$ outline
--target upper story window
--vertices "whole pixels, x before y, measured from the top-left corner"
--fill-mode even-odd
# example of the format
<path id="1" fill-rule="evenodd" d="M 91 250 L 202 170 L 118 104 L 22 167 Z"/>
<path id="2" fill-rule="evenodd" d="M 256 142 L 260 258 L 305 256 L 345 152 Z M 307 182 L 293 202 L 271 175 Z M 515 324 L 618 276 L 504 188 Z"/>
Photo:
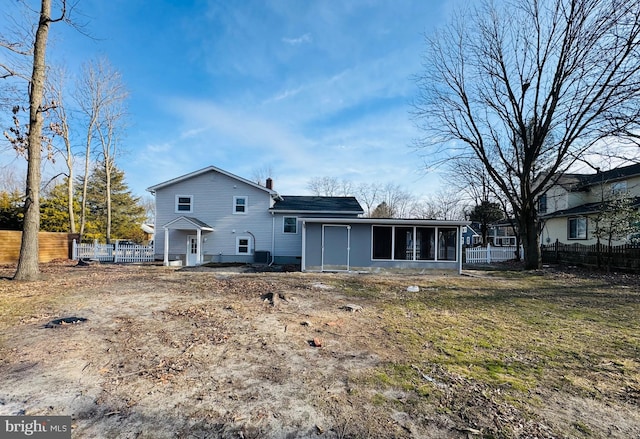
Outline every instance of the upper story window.
<path id="1" fill-rule="evenodd" d="M 587 217 L 573 217 L 568 219 L 568 239 L 587 239 Z"/>
<path id="2" fill-rule="evenodd" d="M 538 213 L 543 214 L 547 212 L 547 196 L 548 195 L 544 194 L 539 197 L 538 202 Z"/>
<path id="3" fill-rule="evenodd" d="M 176 195 L 175 202 L 175 213 L 193 213 L 193 195 Z"/>
<path id="4" fill-rule="evenodd" d="M 288 234 L 296 234 L 297 232 L 297 218 L 295 217 L 283 217 L 283 233 Z"/>
<path id="5" fill-rule="evenodd" d="M 246 196 L 234 196 L 233 199 L 233 213 L 236 214 L 246 214 L 248 210 L 248 197 Z"/>
<path id="6" fill-rule="evenodd" d="M 611 183 L 610 187 L 612 195 L 622 194 L 626 192 L 627 190 L 627 182 L 625 181 L 618 181 L 620 182 L 615 182 Z"/>

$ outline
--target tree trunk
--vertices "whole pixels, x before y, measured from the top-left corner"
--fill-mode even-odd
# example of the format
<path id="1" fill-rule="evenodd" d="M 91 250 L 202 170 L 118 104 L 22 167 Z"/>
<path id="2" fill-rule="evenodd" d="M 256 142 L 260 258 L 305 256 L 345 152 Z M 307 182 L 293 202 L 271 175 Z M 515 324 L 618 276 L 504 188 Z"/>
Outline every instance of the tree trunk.
<path id="1" fill-rule="evenodd" d="M 37 280 L 40 276 L 38 262 L 39 254 L 40 200 L 42 137 L 43 115 L 41 111 L 41 107 L 44 90 L 46 64 L 45 57 L 50 20 L 50 13 L 51 7 L 50 0 L 42 0 L 39 24 L 36 32 L 34 45 L 33 68 L 30 86 L 29 104 L 28 162 L 24 211 L 24 224 L 20 254 L 17 269 L 14 280 Z"/>
<path id="2" fill-rule="evenodd" d="M 68 208 L 69 222 L 70 228 L 69 226 L 70 233 L 76 234 L 75 214 L 74 209 L 74 187 L 72 165 L 69 168 L 69 179 L 67 186 L 68 194 Z"/>
<path id="3" fill-rule="evenodd" d="M 107 212 L 106 227 L 106 241 L 109 245 L 111 242 L 111 224 L 112 220 L 111 191 L 111 177 L 112 167 L 108 159 L 105 162 L 106 195 L 106 208 Z"/>
<path id="4" fill-rule="evenodd" d="M 519 233 L 522 241 L 524 252 L 524 261 L 525 269 L 529 270 L 541 268 L 542 264 L 536 213 L 535 208 L 527 207 L 523 207 L 521 211 L 521 215 L 519 219 L 519 225 L 520 229 Z"/>

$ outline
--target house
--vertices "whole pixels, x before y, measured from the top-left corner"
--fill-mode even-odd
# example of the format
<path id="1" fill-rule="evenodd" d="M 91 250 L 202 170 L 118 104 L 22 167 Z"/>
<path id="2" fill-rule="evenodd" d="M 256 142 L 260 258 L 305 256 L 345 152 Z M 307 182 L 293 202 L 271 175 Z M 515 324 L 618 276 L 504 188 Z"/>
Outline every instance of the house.
<path id="1" fill-rule="evenodd" d="M 263 186 L 213 166 L 209 167 L 152 186 L 146 189 L 155 196 L 156 210 L 155 239 L 156 257 L 162 259 L 167 266 L 177 263 L 190 266 L 210 262 L 223 262 L 299 264 L 304 271 L 339 271 L 368 270 L 378 268 L 432 268 L 461 271 L 461 229 L 468 222 L 450 222 L 428 220 L 390 220 L 361 218 L 363 209 L 354 197 L 283 196 L 273 189 L 273 182 L 270 178 Z"/>
<path id="2" fill-rule="evenodd" d="M 584 174 L 571 173 L 562 175 L 555 184 L 548 189 L 538 200 L 538 213 L 541 223 L 541 244 L 549 244 L 557 241 L 566 244 L 570 243 L 593 244 L 597 242 L 594 232 L 596 224 L 596 215 L 600 213 L 603 201 L 609 200 L 618 193 L 632 198 L 632 202 L 636 207 L 640 206 L 640 164 L 635 164 L 606 171 Z"/>
<path id="3" fill-rule="evenodd" d="M 482 236 L 478 232 L 482 226 L 478 223 L 472 223 L 462 228 L 462 243 L 464 247 L 470 247 L 480 245 L 482 244 Z"/>
<path id="4" fill-rule="evenodd" d="M 516 230 L 514 226 L 515 221 L 510 219 L 503 219 L 489 225 L 488 230 L 488 243 L 494 246 L 515 246 L 517 242 Z"/>

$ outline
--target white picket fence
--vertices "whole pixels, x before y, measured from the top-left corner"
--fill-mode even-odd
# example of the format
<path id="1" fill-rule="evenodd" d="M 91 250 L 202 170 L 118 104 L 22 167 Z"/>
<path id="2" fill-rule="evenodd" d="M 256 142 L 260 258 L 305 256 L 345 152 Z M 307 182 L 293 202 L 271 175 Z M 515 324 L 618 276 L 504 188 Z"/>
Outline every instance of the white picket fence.
<path id="1" fill-rule="evenodd" d="M 488 244 L 486 247 L 471 247 L 465 249 L 466 255 L 466 263 L 471 264 L 484 263 L 501 262 L 516 259 L 516 253 L 518 250 L 517 246 L 492 246 Z M 524 258 L 524 252 L 522 246 L 520 246 L 519 250 L 521 259 Z"/>
<path id="2" fill-rule="evenodd" d="M 150 262 L 154 261 L 155 254 L 153 245 L 149 246 L 121 244 L 117 242 L 113 244 L 101 244 L 97 242 L 91 243 L 78 243 L 73 239 L 73 260 L 85 259 L 96 260 L 102 262 L 127 263 Z"/>

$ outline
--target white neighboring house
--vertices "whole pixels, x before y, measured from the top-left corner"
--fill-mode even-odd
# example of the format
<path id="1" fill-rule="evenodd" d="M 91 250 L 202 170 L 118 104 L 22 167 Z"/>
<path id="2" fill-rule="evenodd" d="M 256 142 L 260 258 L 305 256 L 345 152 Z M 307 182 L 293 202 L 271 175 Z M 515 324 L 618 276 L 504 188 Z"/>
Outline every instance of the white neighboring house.
<path id="1" fill-rule="evenodd" d="M 542 245 L 551 244 L 557 241 L 564 244 L 578 243 L 588 245 L 597 243 L 596 237 L 592 234 L 595 227 L 595 215 L 600 212 L 602 201 L 616 193 L 624 193 L 634 198 L 633 202 L 636 207 L 640 207 L 640 164 L 635 164 L 606 171 L 587 174 L 565 174 L 538 199 L 538 213 L 542 226 L 540 241 Z"/>

